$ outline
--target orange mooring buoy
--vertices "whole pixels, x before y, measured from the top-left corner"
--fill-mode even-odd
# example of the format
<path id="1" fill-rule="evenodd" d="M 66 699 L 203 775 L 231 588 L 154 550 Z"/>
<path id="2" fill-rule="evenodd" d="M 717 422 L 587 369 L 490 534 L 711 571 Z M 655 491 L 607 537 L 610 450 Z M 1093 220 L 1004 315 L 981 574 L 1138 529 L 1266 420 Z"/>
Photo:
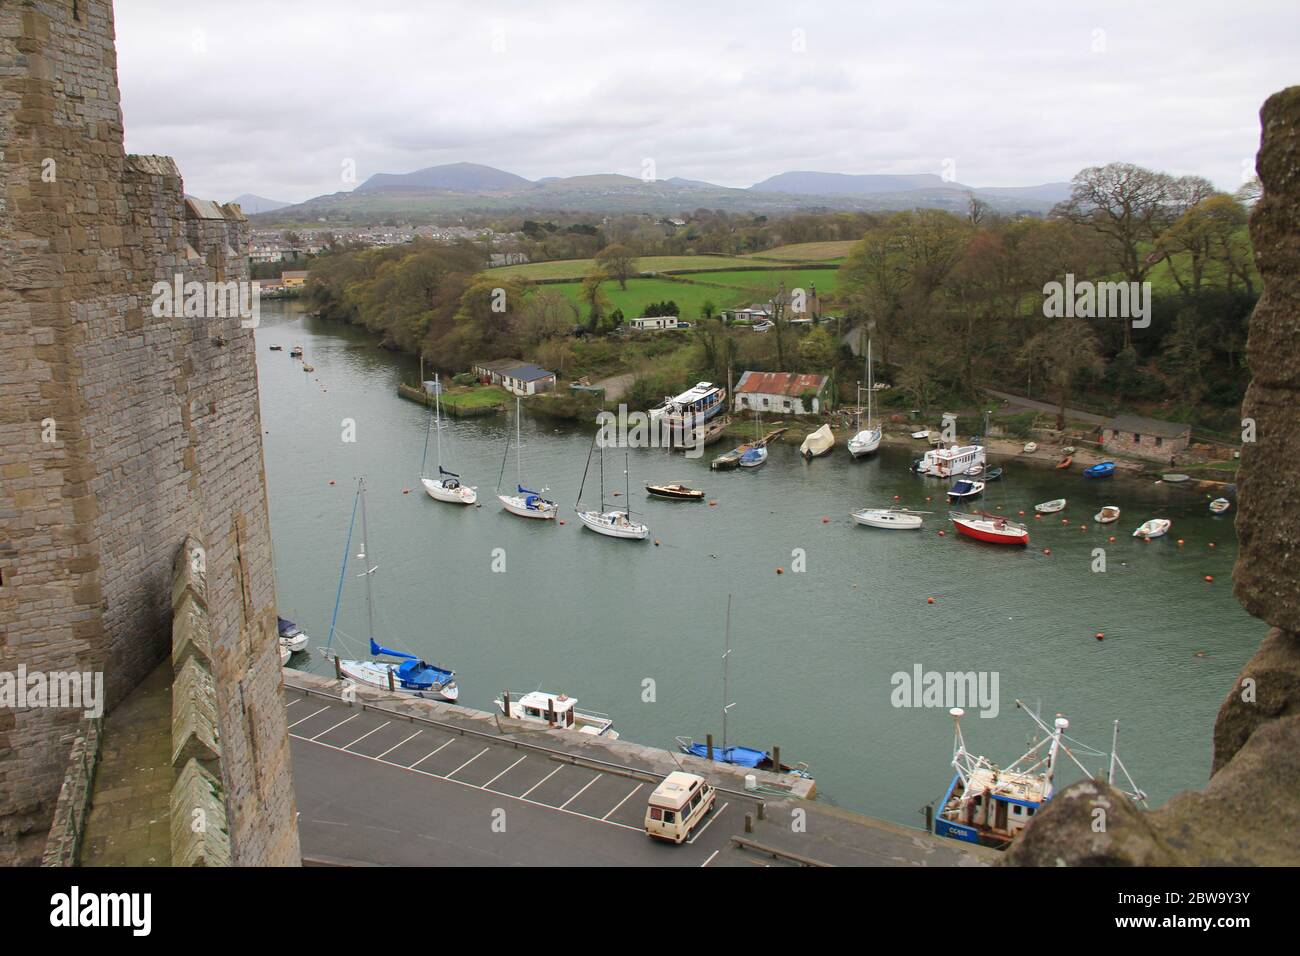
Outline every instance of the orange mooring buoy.
<path id="1" fill-rule="evenodd" d="M 1212 575 L 1206 575 L 1205 577 L 1205 581 L 1207 582 L 1211 582 L 1212 584 L 1213 580 L 1214 580 Z"/>
<path id="2" fill-rule="evenodd" d="M 1049 555 L 1052 553 L 1051 552 L 1050 548 L 1046 548 L 1042 551 L 1045 555 Z"/>
<path id="3" fill-rule="evenodd" d="M 930 604 L 934 604 L 936 600 L 932 597 L 928 597 L 927 599 L 927 603 Z"/>
<path id="4" fill-rule="evenodd" d="M 411 488 L 404 488 L 402 493 L 405 495 L 410 493 Z"/>
<path id="5" fill-rule="evenodd" d="M 829 522 L 829 518 L 825 516 L 823 516 L 821 520 L 823 524 L 825 524 Z"/>
<path id="6" fill-rule="evenodd" d="M 1105 636 L 1104 633 L 1099 631 L 1095 635 L 1096 640 L 1100 641 L 1104 639 Z"/>
<path id="7" fill-rule="evenodd" d="M 654 542 L 654 546 L 658 547 L 659 545 L 660 547 L 660 540 L 655 538 Z"/>
<path id="8" fill-rule="evenodd" d="M 776 574 L 780 575 L 784 573 L 784 569 L 782 567 L 778 567 L 776 570 Z"/>
<path id="9" fill-rule="evenodd" d="M 709 501 L 709 503 L 708 503 L 710 507 L 716 507 L 717 505 L 717 501 L 715 500 L 713 501 Z"/>

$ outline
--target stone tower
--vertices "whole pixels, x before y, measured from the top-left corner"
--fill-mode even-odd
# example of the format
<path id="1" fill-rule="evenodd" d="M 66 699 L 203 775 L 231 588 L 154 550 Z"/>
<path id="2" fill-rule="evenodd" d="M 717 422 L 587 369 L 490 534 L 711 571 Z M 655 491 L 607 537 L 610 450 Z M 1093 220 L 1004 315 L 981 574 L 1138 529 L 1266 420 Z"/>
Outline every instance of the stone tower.
<path id="1" fill-rule="evenodd" d="M 246 221 L 238 207 L 185 199 L 179 171 L 169 158 L 125 155 L 117 79 L 112 5 L 108 0 L 17 0 L 0 4 L 0 671 L 103 671 L 109 710 L 170 654 L 172 561 L 189 533 L 207 545 L 207 598 L 231 858 L 237 864 L 294 864 L 299 857 L 285 716 L 280 699 L 273 568 L 251 327 L 237 315 L 158 306 L 154 283 L 246 281 Z M 0 864 L 39 860 L 80 710 L 0 708 Z"/>

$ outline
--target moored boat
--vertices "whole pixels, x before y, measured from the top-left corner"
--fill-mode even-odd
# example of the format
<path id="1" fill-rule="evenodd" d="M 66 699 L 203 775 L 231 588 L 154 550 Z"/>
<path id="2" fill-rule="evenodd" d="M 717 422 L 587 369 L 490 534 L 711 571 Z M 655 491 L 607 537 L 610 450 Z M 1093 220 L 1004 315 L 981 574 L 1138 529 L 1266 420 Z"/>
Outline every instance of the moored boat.
<path id="1" fill-rule="evenodd" d="M 597 432 L 593 439 L 575 507 L 577 516 L 584 526 L 600 534 L 615 538 L 645 540 L 649 533 L 648 526 L 633 519 L 631 510 L 607 510 L 605 506 L 604 489 L 604 444 L 600 440 L 600 432 Z M 600 464 L 600 508 L 583 510 L 580 506 L 592 452 L 599 442 L 601 447 Z M 625 486 L 624 500 L 629 501 L 630 481 L 630 462 L 625 451 Z"/>
<path id="2" fill-rule="evenodd" d="M 1000 480 L 1005 470 L 1001 467 L 995 467 L 984 472 L 982 477 L 986 482 Z"/>
<path id="3" fill-rule="evenodd" d="M 695 489 L 680 483 L 662 484 L 647 484 L 645 486 L 647 493 L 655 497 L 673 500 L 701 501 L 704 497 L 704 491 L 700 489 Z"/>
<path id="4" fill-rule="evenodd" d="M 1142 524 L 1134 531 L 1132 536 L 1136 538 L 1144 538 L 1148 539 L 1162 536 L 1167 533 L 1172 525 L 1172 520 L 1156 518 L 1147 521 Z"/>
<path id="5" fill-rule="evenodd" d="M 299 345 L 296 345 L 291 348 L 289 353 L 291 357 L 299 358 L 303 356 L 303 347 Z"/>
<path id="6" fill-rule="evenodd" d="M 428 429 L 426 431 L 425 446 L 421 469 L 421 482 L 429 496 L 436 500 L 463 505 L 471 505 L 476 503 L 477 497 L 476 489 L 463 483 L 459 474 L 444 469 L 442 465 L 441 448 L 441 432 L 444 425 L 440 416 L 440 399 L 441 389 L 440 378 L 435 378 L 434 385 L 435 402 L 429 427 L 436 432 L 437 468 L 437 477 L 429 477 L 424 475 L 424 466 L 427 459 Z"/>
<path id="7" fill-rule="evenodd" d="M 1041 514 L 1056 513 L 1062 511 L 1066 506 L 1067 500 L 1063 498 L 1040 503 L 1035 506 L 1035 510 Z"/>
<path id="8" fill-rule="evenodd" d="M 1068 455 L 1055 465 L 1058 470 L 1068 469 L 1073 463 L 1073 456 Z"/>
<path id="9" fill-rule="evenodd" d="M 834 444 L 834 435 L 828 423 L 824 424 L 806 437 L 800 447 L 800 454 L 806 459 L 810 460 L 814 457 L 823 455 L 830 451 Z"/>
<path id="10" fill-rule="evenodd" d="M 269 349 L 272 351 L 281 351 L 283 347 L 278 344 L 269 345 Z"/>
<path id="11" fill-rule="evenodd" d="M 984 490 L 986 486 L 983 481 L 960 479 L 947 492 L 948 497 L 954 499 L 961 499 L 974 497 L 980 495 Z"/>
<path id="12" fill-rule="evenodd" d="M 911 438 L 921 440 L 928 439 L 930 436 L 930 431 L 927 429 L 922 429 L 911 433 Z"/>
<path id="13" fill-rule="evenodd" d="M 602 736 L 609 740 L 618 739 L 618 733 L 612 729 L 613 721 L 608 715 L 595 712 L 579 711 L 577 707 L 578 700 L 563 694 L 556 695 L 539 690 L 513 696 L 507 691 L 493 702 L 504 717 L 542 725 L 555 729 L 565 729 L 592 736 Z"/>
<path id="14" fill-rule="evenodd" d="M 694 442 L 697 429 L 702 429 L 712 419 L 726 409 L 726 389 L 709 382 L 699 382 L 690 389 L 676 396 L 670 396 L 648 410 L 648 416 L 652 426 L 666 434 L 666 444 L 675 447 Z"/>
<path id="15" fill-rule="evenodd" d="M 1030 540 L 1026 526 L 999 515 L 982 512 L 974 513 L 951 512 L 950 517 L 958 533 L 988 543 L 1007 545 L 1027 545 Z"/>
<path id="16" fill-rule="evenodd" d="M 309 643 L 309 636 L 296 624 L 292 621 L 277 615 L 277 627 L 280 644 L 292 653 L 304 651 Z"/>
<path id="17" fill-rule="evenodd" d="M 978 466 L 982 468 L 985 463 L 985 448 L 980 445 L 946 447 L 942 446 L 932 449 L 925 454 L 916 470 L 920 474 L 942 478 L 953 478 L 970 473 L 971 469 Z"/>
<path id="18" fill-rule="evenodd" d="M 522 485 L 522 455 L 520 397 L 516 399 L 516 436 L 515 440 L 517 473 L 516 478 L 516 492 L 512 494 L 500 494 L 500 477 L 499 477 L 497 498 L 508 512 L 522 517 L 549 520 L 557 518 L 558 506 L 555 502 L 544 497 L 541 492 L 531 490 Z M 503 457 L 502 476 L 505 468 L 505 461 Z M 506 455 L 508 456 L 509 444 L 507 440 Z"/>
<path id="19" fill-rule="evenodd" d="M 919 529 L 923 523 L 922 515 L 930 512 L 913 512 L 903 508 L 885 508 L 875 509 L 867 508 L 849 513 L 856 524 L 873 527 L 896 530 L 910 530 Z"/>
<path id="20" fill-rule="evenodd" d="M 859 383 L 857 393 L 858 402 L 857 415 L 857 424 L 859 429 L 846 443 L 852 457 L 857 458 L 874 452 L 878 449 L 883 436 L 882 429 L 872 421 L 872 398 L 874 391 L 874 381 L 871 357 L 872 353 L 870 338 L 868 344 L 866 363 L 867 384 L 866 427 L 862 427 L 862 415 L 861 396 L 863 389 Z"/>
<path id="21" fill-rule="evenodd" d="M 747 447 L 741 454 L 737 466 L 744 468 L 753 468 L 764 464 L 768 458 L 768 449 L 765 443 L 756 443 Z"/>
<path id="22" fill-rule="evenodd" d="M 1093 465 L 1084 469 L 1083 473 L 1086 477 L 1095 479 L 1109 477 L 1115 472 L 1116 464 L 1112 461 L 1105 461 Z"/>
<path id="23" fill-rule="evenodd" d="M 1210 502 L 1209 509 L 1213 514 L 1222 514 L 1228 511 L 1231 507 L 1231 503 L 1228 499 L 1220 497 Z"/>
<path id="24" fill-rule="evenodd" d="M 1100 511 L 1094 515 L 1094 520 L 1102 524 L 1112 523 L 1118 520 L 1122 510 L 1117 506 L 1108 505 L 1102 507 Z"/>
<path id="25" fill-rule="evenodd" d="M 1190 480 L 1190 476 L 1180 473 L 1167 473 L 1162 475 L 1162 480 L 1169 483 L 1182 483 Z"/>
<path id="26" fill-rule="evenodd" d="M 1023 451 L 1028 454 L 1031 454 L 1036 451 L 1038 447 L 1036 443 L 1031 441 L 1026 443 L 1023 447 Z"/>

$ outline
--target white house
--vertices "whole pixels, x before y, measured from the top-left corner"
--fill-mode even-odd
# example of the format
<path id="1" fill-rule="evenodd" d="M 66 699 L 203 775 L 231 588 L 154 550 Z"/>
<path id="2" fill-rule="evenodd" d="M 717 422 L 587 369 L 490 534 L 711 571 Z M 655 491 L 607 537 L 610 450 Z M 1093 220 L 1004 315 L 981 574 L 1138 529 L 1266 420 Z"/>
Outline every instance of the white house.
<path id="1" fill-rule="evenodd" d="M 639 331 L 656 331 L 678 328 L 678 316 L 653 316 L 651 317 L 639 317 L 630 319 L 627 323 L 630 328 Z"/>
<path id="2" fill-rule="evenodd" d="M 821 375 L 773 372 L 745 371 L 735 387 L 734 404 L 735 411 L 750 410 L 795 414 L 817 414 L 820 410 L 823 394 L 829 378 Z"/>
<path id="3" fill-rule="evenodd" d="M 501 385 L 516 395 L 527 396 L 554 389 L 556 382 L 556 374 L 533 364 L 522 364 L 500 371 Z"/>

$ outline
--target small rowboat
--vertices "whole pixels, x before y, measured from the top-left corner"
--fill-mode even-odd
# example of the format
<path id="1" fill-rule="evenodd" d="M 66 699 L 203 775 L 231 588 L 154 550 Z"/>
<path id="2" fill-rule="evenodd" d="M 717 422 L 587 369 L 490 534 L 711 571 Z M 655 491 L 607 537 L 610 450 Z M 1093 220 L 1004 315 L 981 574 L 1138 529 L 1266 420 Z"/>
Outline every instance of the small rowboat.
<path id="1" fill-rule="evenodd" d="M 1084 469 L 1084 475 L 1089 478 L 1103 478 L 1110 477 L 1114 472 L 1116 468 L 1115 462 L 1109 461 L 1105 461 Z"/>
<path id="2" fill-rule="evenodd" d="M 1172 483 L 1181 483 L 1190 480 L 1190 476 L 1179 473 L 1170 473 L 1162 475 L 1162 481 Z"/>
<path id="3" fill-rule="evenodd" d="M 302 366 L 302 370 L 309 373 L 314 371 L 314 366 L 304 363 Z"/>
<path id="4" fill-rule="evenodd" d="M 303 353 L 303 348 L 300 346 L 293 346 L 290 351 L 290 357 L 302 357 Z"/>
<path id="5" fill-rule="evenodd" d="M 1222 514 L 1228 511 L 1231 507 L 1231 503 L 1228 499 L 1220 497 L 1209 503 L 1209 510 L 1215 514 Z"/>
<path id="6" fill-rule="evenodd" d="M 985 488 L 985 483 L 982 481 L 974 481 L 962 479 L 957 481 L 947 493 L 948 497 L 952 499 L 961 499 L 975 497 L 982 493 Z"/>
<path id="7" fill-rule="evenodd" d="M 985 482 L 998 480 L 1003 476 L 1003 468 L 999 467 L 994 467 L 983 474 Z"/>
<path id="8" fill-rule="evenodd" d="M 1068 455 L 1055 466 L 1058 470 L 1067 469 L 1073 464 L 1073 456 Z"/>
<path id="9" fill-rule="evenodd" d="M 898 530 L 909 530 L 918 529 L 922 526 L 923 520 L 922 515 L 930 512 L 911 512 L 907 509 L 891 508 L 887 509 L 863 509 L 851 513 L 851 517 L 859 525 Z"/>
<path id="10" fill-rule="evenodd" d="M 698 501 L 704 499 L 704 490 L 691 488 L 680 483 L 670 484 L 646 484 L 645 489 L 651 496 L 673 500 L 683 500 Z"/>
<path id="11" fill-rule="evenodd" d="M 923 429 L 911 433 L 911 438 L 921 440 L 929 438 L 930 434 L 929 429 Z"/>
<path id="12" fill-rule="evenodd" d="M 1026 526 L 997 515 L 982 513 L 969 514 L 952 512 L 950 518 L 959 534 L 989 543 L 1008 545 L 1028 545 L 1029 537 Z"/>
<path id="13" fill-rule="evenodd" d="M 1119 519 L 1121 511 L 1119 507 L 1106 505 L 1094 516 L 1094 520 L 1101 524 L 1113 523 Z"/>
<path id="14" fill-rule="evenodd" d="M 1043 514 L 1060 512 L 1066 507 L 1067 499 L 1062 498 L 1040 503 L 1034 506 L 1036 511 Z"/>
<path id="15" fill-rule="evenodd" d="M 1027 443 L 1023 446 L 1023 452 L 1031 454 L 1036 451 L 1038 447 L 1036 443 L 1031 441 Z"/>
<path id="16" fill-rule="evenodd" d="M 275 344 L 268 347 L 272 351 L 282 351 L 282 345 Z"/>
<path id="17" fill-rule="evenodd" d="M 1136 538 L 1140 537 L 1149 539 L 1162 536 L 1170 529 L 1172 522 L 1167 519 L 1150 519 L 1142 524 L 1134 531 L 1132 536 Z"/>

